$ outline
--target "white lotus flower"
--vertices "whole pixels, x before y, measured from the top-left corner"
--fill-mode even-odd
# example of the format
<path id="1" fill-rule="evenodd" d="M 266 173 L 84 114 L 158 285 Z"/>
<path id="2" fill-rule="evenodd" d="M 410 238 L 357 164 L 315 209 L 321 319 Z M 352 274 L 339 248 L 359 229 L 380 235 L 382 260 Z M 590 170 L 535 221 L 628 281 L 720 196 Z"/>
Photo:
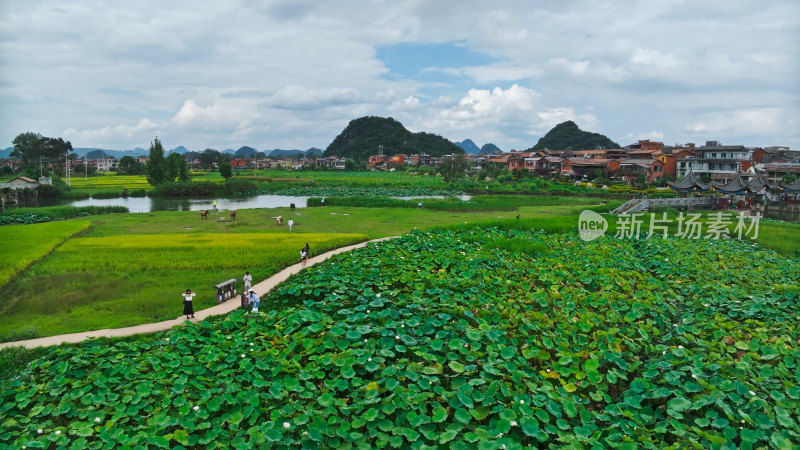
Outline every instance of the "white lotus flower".
<path id="1" fill-rule="evenodd" d="M 43 433 L 43 429 L 40 428 L 36 431 L 40 434 Z"/>
<path id="2" fill-rule="evenodd" d="M 193 408 L 194 411 L 199 411 L 200 407 L 197 405 L 196 404 Z"/>
<path id="3" fill-rule="evenodd" d="M 254 346 L 254 343 L 251 343 L 248 345 L 253 346 Z"/>
<path id="4" fill-rule="evenodd" d="M 377 298 L 380 298 L 381 296 L 381 295 L 379 292 L 377 295 Z"/>
<path id="5" fill-rule="evenodd" d="M 395 339 L 399 339 L 399 335 L 397 335 L 396 334 Z"/>
<path id="6" fill-rule="evenodd" d="M 514 420 L 513 419 L 510 423 L 511 426 L 514 427 L 512 426 L 517 426 L 517 422 Z"/>
<path id="7" fill-rule="evenodd" d="M 524 400 L 520 400 L 520 404 L 524 404 L 525 403 Z"/>
<path id="8" fill-rule="evenodd" d="M 756 394 L 754 391 L 750 390 L 749 392 L 751 396 L 755 396 Z"/>
<path id="9" fill-rule="evenodd" d="M 246 355 L 245 354 L 241 354 L 241 357 L 244 358 L 245 358 Z"/>
<path id="10" fill-rule="evenodd" d="M 95 423 L 98 423 L 102 420 L 98 417 L 97 416 L 94 420 Z"/>
<path id="11" fill-rule="evenodd" d="M 61 430 L 56 430 L 55 433 L 56 435 L 60 435 L 61 434 Z"/>
<path id="12" fill-rule="evenodd" d="M 290 428 L 290 423 L 288 422 L 284 422 L 283 424 L 284 428 Z"/>
<path id="13" fill-rule="evenodd" d="M 679 345 L 678 347 L 679 349 L 683 349 L 685 348 L 681 345 Z"/>

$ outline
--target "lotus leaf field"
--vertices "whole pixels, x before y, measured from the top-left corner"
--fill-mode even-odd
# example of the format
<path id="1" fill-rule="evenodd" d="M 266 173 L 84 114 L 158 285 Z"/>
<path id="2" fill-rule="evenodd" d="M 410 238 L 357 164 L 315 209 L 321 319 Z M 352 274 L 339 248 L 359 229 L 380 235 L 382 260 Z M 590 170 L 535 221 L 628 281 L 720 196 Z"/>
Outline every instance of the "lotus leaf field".
<path id="1" fill-rule="evenodd" d="M 0 445 L 8 447 L 215 447 L 504 448 L 539 447 L 714 448 L 789 447 L 800 442 L 800 369 L 800 329 L 797 322 L 800 275 L 798 261 L 736 240 L 618 240 L 602 238 L 587 244 L 574 235 L 491 228 L 465 228 L 457 230 L 421 231 L 338 256 L 294 276 L 262 300 L 262 313 L 235 312 L 216 321 L 191 324 L 151 337 L 113 343 L 100 341 L 56 349 L 4 384 L 0 409 Z"/>

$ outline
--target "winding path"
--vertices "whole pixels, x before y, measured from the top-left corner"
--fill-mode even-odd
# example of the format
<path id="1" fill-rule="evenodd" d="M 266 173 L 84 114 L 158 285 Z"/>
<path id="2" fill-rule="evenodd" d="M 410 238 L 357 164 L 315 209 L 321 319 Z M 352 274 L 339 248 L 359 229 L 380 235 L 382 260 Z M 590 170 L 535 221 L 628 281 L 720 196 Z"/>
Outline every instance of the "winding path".
<path id="1" fill-rule="evenodd" d="M 12 342 L 0 343 L 0 349 L 11 346 L 24 346 L 30 348 L 58 345 L 64 343 L 77 343 L 89 338 L 108 337 L 121 337 L 130 335 L 163 331 L 182 324 L 187 320 L 182 315 L 175 319 L 121 328 L 97 330 L 77 333 L 66 334 Z M 298 263 L 284 269 L 265 280 L 250 287 L 261 298 L 276 286 L 302 270 L 302 264 Z M 196 311 L 194 319 L 188 319 L 192 322 L 201 321 L 211 316 L 226 314 L 241 306 L 238 296 L 227 301 L 206 309 Z M 322 262 L 334 255 L 366 246 L 370 243 L 392 239 L 396 237 L 387 237 L 338 248 L 308 259 L 307 267 Z"/>

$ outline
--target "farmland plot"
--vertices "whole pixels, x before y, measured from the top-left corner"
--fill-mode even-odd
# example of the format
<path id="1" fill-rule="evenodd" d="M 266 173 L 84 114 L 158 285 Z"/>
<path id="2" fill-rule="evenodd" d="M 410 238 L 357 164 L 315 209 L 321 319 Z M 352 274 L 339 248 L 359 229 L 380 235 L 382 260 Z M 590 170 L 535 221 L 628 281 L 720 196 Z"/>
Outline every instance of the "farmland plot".
<path id="1" fill-rule="evenodd" d="M 7 288 L 9 306 L 0 318 L 0 335 L 10 332 L 21 324 L 34 330 L 38 336 L 43 336 L 96 329 L 113 328 L 174 318 L 180 315 L 181 292 L 190 288 L 199 294 L 195 299 L 195 309 L 203 309 L 215 304 L 213 285 L 232 278 L 240 280 L 246 270 L 250 271 L 255 280 L 261 280 L 289 265 L 299 262 L 299 250 L 308 242 L 314 254 L 365 240 L 364 235 L 319 234 L 309 233 L 300 235 L 249 233 L 224 234 L 197 233 L 184 234 L 132 235 L 78 238 L 68 241 L 50 256 L 32 267 Z"/>

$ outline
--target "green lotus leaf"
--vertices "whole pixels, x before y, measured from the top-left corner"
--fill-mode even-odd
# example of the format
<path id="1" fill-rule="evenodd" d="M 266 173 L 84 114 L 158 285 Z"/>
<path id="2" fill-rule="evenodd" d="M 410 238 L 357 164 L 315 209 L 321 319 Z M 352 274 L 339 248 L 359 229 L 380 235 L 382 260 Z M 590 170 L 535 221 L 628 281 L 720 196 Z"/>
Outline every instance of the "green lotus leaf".
<path id="1" fill-rule="evenodd" d="M 448 362 L 448 366 L 453 372 L 458 373 L 463 373 L 465 370 L 465 366 L 456 361 L 450 361 Z"/>
<path id="2" fill-rule="evenodd" d="M 670 414 L 679 413 L 684 411 L 688 409 L 692 406 L 692 402 L 683 397 L 676 397 L 668 402 L 667 405 Z"/>
<path id="3" fill-rule="evenodd" d="M 457 408 L 454 413 L 454 418 L 459 422 L 465 424 L 469 423 L 472 419 L 472 417 L 470 413 L 466 410 L 461 408 Z"/>
<path id="4" fill-rule="evenodd" d="M 373 421 L 379 417 L 379 411 L 374 408 L 369 408 L 362 416 L 364 420 L 368 422 L 372 422 Z"/>

